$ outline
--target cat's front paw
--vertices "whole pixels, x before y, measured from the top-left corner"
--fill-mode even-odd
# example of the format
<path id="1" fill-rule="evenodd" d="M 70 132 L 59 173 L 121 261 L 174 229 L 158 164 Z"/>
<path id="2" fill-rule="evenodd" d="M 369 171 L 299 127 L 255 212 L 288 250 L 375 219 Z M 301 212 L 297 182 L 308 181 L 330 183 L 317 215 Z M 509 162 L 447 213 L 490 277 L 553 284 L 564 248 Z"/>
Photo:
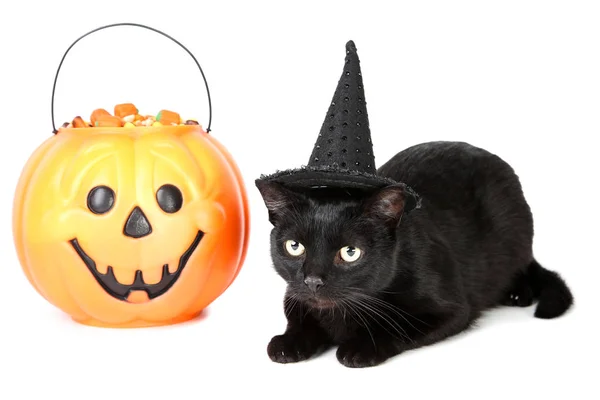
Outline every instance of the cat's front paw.
<path id="1" fill-rule="evenodd" d="M 399 349 L 392 344 L 377 344 L 376 347 L 369 338 L 369 341 L 363 340 L 357 340 L 341 344 L 336 353 L 336 357 L 341 364 L 347 367 L 354 368 L 359 368 L 372 367 L 380 364 L 392 357 L 400 353 Z"/>
<path id="2" fill-rule="evenodd" d="M 317 353 L 320 347 L 309 338 L 301 335 L 284 334 L 275 336 L 272 338 L 267 348 L 267 352 L 272 361 L 279 363 L 292 363 L 306 360 Z"/>

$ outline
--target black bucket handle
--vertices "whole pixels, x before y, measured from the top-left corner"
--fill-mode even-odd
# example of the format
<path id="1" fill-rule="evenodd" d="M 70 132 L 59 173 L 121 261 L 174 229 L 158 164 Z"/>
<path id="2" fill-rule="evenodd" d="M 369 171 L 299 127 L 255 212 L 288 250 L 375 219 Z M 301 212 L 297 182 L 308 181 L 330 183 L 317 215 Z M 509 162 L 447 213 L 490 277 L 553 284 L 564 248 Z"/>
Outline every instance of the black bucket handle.
<path id="1" fill-rule="evenodd" d="M 64 54 L 59 64 L 54 80 L 51 99 L 51 112 L 53 132 L 55 135 L 58 131 L 55 124 L 54 105 L 55 91 L 59 73 L 63 63 L 68 53 L 74 45 L 87 36 L 95 32 L 105 29 L 118 26 L 134 26 L 150 30 L 162 35 L 173 41 L 189 54 L 202 74 L 206 89 L 208 98 L 209 114 L 209 120 L 206 132 L 210 132 L 212 120 L 212 106 L 209 88 L 205 75 L 199 63 L 194 55 L 181 43 L 169 35 L 157 29 L 137 23 L 128 23 L 115 23 L 99 27 L 83 35 L 74 41 L 68 48 Z"/>

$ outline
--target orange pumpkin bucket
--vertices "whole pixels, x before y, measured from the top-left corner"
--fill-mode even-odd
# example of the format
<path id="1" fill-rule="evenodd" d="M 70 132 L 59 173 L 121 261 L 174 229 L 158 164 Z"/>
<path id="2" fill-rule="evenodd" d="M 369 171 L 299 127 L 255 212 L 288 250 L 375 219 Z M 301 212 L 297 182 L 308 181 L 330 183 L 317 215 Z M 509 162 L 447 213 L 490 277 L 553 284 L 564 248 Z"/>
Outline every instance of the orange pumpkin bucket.
<path id="1" fill-rule="evenodd" d="M 181 43 L 154 28 L 132 23 L 119 23 L 98 28 L 77 39 L 65 53 L 56 73 L 52 95 L 52 120 L 54 134 L 38 147 L 24 166 L 14 197 L 13 222 L 14 241 L 22 269 L 32 286 L 48 301 L 82 324 L 106 327 L 142 327 L 172 324 L 189 320 L 195 317 L 226 290 L 236 277 L 245 259 L 249 232 L 249 213 L 246 189 L 239 169 L 225 147 L 209 134 L 212 114 L 208 89 L 210 118 L 207 131 L 193 121 L 182 121 L 177 114 L 166 110 L 155 117 L 141 116 L 133 104 L 119 104 L 112 113 L 102 108 L 93 112 L 89 122 L 79 117 L 57 130 L 54 121 L 54 96 L 59 70 L 68 52 L 79 40 L 96 31 L 114 26 L 129 25 L 152 30 L 172 40 L 189 53 L 205 78 L 197 60 Z"/>

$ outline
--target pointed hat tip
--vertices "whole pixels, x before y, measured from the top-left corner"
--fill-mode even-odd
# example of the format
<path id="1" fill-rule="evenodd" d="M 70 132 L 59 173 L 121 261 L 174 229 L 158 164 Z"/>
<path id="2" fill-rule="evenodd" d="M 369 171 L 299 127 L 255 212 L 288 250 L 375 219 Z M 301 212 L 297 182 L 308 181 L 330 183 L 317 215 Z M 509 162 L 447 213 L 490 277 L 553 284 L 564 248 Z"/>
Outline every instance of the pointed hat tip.
<path id="1" fill-rule="evenodd" d="M 346 44 L 346 49 L 347 53 L 353 52 L 351 53 L 356 53 L 356 46 L 353 40 L 349 40 Z"/>

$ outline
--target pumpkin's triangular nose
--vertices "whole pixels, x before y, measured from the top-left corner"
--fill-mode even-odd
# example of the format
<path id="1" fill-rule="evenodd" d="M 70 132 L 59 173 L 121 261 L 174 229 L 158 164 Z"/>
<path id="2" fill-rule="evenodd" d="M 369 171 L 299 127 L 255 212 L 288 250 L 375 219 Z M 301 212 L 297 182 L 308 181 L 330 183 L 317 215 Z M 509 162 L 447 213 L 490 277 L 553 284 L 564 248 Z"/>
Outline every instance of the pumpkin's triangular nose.
<path id="1" fill-rule="evenodd" d="M 129 216 L 126 222 L 124 229 L 124 235 L 134 238 L 141 238 L 148 235 L 152 232 L 152 228 L 147 218 L 143 212 L 140 207 L 136 206 L 132 211 Z"/>

